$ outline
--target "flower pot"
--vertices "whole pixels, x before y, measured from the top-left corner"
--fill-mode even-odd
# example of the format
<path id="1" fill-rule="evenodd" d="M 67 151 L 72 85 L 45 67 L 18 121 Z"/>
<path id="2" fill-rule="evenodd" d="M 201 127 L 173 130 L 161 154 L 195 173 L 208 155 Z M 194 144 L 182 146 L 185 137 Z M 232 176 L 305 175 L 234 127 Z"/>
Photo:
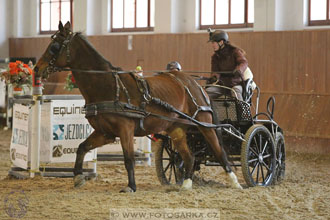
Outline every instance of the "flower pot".
<path id="1" fill-rule="evenodd" d="M 13 91 L 19 92 L 23 90 L 21 87 L 13 87 Z"/>
<path id="2" fill-rule="evenodd" d="M 23 93 L 23 95 L 32 95 L 32 87 L 27 85 L 22 85 Z"/>
<path id="3" fill-rule="evenodd" d="M 23 89 L 20 87 L 13 87 L 13 92 L 12 92 L 14 96 L 18 96 L 23 95 Z"/>

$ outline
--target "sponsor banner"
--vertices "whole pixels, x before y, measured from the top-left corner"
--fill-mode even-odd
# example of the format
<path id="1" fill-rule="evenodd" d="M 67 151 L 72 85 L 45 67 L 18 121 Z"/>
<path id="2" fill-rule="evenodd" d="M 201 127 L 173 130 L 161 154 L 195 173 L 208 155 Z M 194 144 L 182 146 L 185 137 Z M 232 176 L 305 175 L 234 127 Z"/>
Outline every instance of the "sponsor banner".
<path id="1" fill-rule="evenodd" d="M 29 148 L 29 113 L 30 111 L 28 106 L 26 106 L 19 104 L 14 104 L 13 109 L 13 122 L 12 135 L 10 147 L 10 156 L 11 160 L 15 166 L 27 169 L 28 165 L 28 160 L 29 160 L 28 156 Z"/>
<path id="2" fill-rule="evenodd" d="M 85 112 L 84 108 L 85 100 L 53 100 L 51 103 L 51 112 L 50 110 L 52 135 L 50 143 L 51 143 L 51 152 L 50 154 L 51 162 L 75 162 L 76 157 L 76 153 L 78 149 L 79 144 L 83 142 L 94 130 L 88 122 L 85 116 Z M 87 153 L 85 157 L 85 161 L 89 161 L 93 160 L 96 156 L 96 149 Z"/>

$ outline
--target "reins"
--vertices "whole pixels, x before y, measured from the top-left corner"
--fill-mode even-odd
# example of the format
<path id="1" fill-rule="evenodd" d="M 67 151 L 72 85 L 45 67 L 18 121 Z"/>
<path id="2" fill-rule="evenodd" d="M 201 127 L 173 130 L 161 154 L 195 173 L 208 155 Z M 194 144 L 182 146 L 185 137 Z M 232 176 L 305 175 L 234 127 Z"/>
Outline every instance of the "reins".
<path id="1" fill-rule="evenodd" d="M 104 71 L 106 70 L 86 70 L 82 69 L 64 68 L 56 67 L 57 72 L 66 71 L 78 72 L 91 73 L 96 73 L 94 74 L 101 73 L 111 73 L 124 74 L 135 73 L 135 71 L 124 71 L 110 70 Z M 210 73 L 224 74 L 228 74 L 228 75 L 232 74 L 232 71 L 220 71 L 216 72 L 206 71 L 181 71 L 179 72 L 186 73 L 207 73 L 212 74 Z M 171 73 L 171 71 L 167 70 L 152 70 L 148 71 L 142 71 L 145 73 Z M 200 77 L 202 76 L 195 75 L 191 75 L 189 76 L 196 77 Z M 206 77 L 202 78 L 205 79 L 209 79 Z"/>

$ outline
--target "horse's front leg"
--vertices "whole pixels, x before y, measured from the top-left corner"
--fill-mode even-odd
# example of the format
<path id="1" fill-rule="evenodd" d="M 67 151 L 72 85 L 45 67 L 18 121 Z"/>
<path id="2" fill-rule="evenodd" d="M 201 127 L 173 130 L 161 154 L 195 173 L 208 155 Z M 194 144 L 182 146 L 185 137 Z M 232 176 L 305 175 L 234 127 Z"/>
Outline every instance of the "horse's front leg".
<path id="1" fill-rule="evenodd" d="M 115 137 L 111 138 L 107 137 L 102 133 L 101 133 L 94 131 L 85 141 L 80 144 L 78 148 L 77 153 L 74 169 L 74 186 L 76 187 L 80 187 L 84 185 L 85 183 L 85 178 L 83 174 L 83 164 L 84 158 L 87 152 L 91 150 L 109 143 L 114 142 L 115 138 Z"/>
<path id="2" fill-rule="evenodd" d="M 124 161 L 128 176 L 128 186 L 120 190 L 120 192 L 135 192 L 136 190 L 135 178 L 134 173 L 135 160 L 134 155 L 134 133 L 130 131 L 126 132 L 124 133 L 126 134 L 121 135 L 120 138 L 121 143 L 124 156 Z"/>

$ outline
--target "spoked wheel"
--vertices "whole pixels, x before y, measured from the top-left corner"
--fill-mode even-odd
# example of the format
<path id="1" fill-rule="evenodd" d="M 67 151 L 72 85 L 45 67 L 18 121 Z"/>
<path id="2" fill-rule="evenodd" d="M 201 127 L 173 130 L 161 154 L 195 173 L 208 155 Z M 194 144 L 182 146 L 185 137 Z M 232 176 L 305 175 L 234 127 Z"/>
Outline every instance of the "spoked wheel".
<path id="1" fill-rule="evenodd" d="M 276 166 L 275 149 L 275 144 L 273 138 L 271 134 L 265 126 L 257 124 L 249 128 L 245 135 L 245 139 L 246 141 L 242 143 L 241 156 L 242 170 L 244 178 L 248 186 L 267 186 L 271 184 L 275 175 Z"/>
<path id="2" fill-rule="evenodd" d="M 275 179 L 275 183 L 279 183 L 284 179 L 285 175 L 285 160 L 286 156 L 285 149 L 285 144 L 284 137 L 282 133 L 278 132 L 276 135 L 275 145 L 276 147 L 276 164 Z"/>
<path id="3" fill-rule="evenodd" d="M 162 185 L 177 184 L 182 184 L 184 179 L 184 168 L 183 161 L 181 157 L 178 152 L 173 149 L 171 138 L 167 136 L 163 136 L 161 146 L 158 146 L 156 150 L 155 151 L 155 161 L 157 176 L 159 180 Z"/>

